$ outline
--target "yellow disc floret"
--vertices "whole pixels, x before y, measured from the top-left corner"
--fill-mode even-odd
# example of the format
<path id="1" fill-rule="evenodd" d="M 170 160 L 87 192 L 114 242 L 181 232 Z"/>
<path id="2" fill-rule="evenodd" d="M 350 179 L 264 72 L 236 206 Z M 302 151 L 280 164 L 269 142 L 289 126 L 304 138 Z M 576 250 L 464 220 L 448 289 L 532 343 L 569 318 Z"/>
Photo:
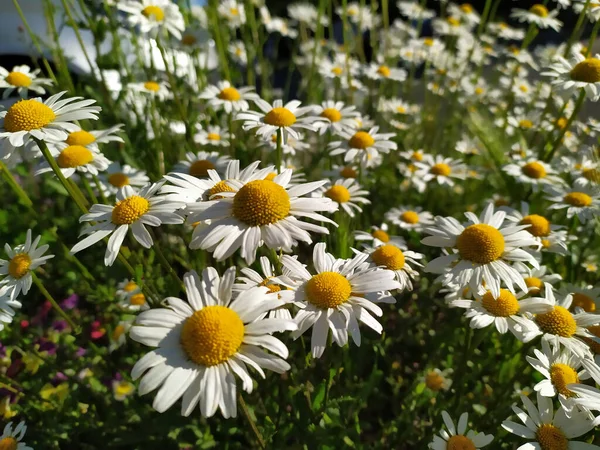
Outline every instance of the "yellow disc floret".
<path id="1" fill-rule="evenodd" d="M 350 193 L 346 187 L 342 185 L 334 185 L 323 194 L 327 197 L 338 203 L 345 203 L 349 201 L 351 197 Z"/>
<path id="2" fill-rule="evenodd" d="M 236 354 L 243 342 L 245 330 L 244 325 L 238 314 L 231 309 L 220 305 L 206 307 L 199 311 L 195 311 L 184 323 L 181 333 L 181 344 L 189 359 L 198 364 L 209 367 L 224 363 Z"/>
<path id="3" fill-rule="evenodd" d="M 379 229 L 377 229 L 371 233 L 373 237 L 374 238 L 379 240 L 385 243 L 389 242 L 390 238 L 389 234 L 383 230 Z"/>
<path id="4" fill-rule="evenodd" d="M 129 300 L 130 304 L 134 306 L 141 306 L 145 304 L 146 302 L 145 295 L 142 293 L 139 293 L 132 295 Z"/>
<path id="5" fill-rule="evenodd" d="M 70 145 L 60 152 L 57 158 L 57 163 L 60 168 L 74 168 L 86 165 L 93 161 L 94 159 L 93 153 L 85 147 L 78 145 Z"/>
<path id="6" fill-rule="evenodd" d="M 540 4 L 534 4 L 528 11 L 540 17 L 544 18 L 548 16 L 548 10 L 544 5 Z"/>
<path id="7" fill-rule="evenodd" d="M 342 116 L 340 111 L 334 108 L 326 108 L 321 112 L 320 116 L 326 118 L 332 122 L 338 122 L 341 120 Z"/>
<path id="8" fill-rule="evenodd" d="M 377 72 L 380 75 L 385 78 L 389 78 L 391 74 L 391 71 L 389 67 L 384 65 L 382 65 L 378 67 Z"/>
<path id="9" fill-rule="evenodd" d="M 527 277 L 525 278 L 524 279 L 525 283 L 528 288 L 529 293 L 534 295 L 539 294 L 543 286 L 543 284 L 542 280 L 536 277 Z"/>
<path id="10" fill-rule="evenodd" d="M 589 296 L 579 292 L 577 292 L 572 294 L 572 301 L 571 308 L 580 307 L 585 311 L 589 313 L 594 313 L 596 310 L 596 305 L 593 299 Z"/>
<path id="11" fill-rule="evenodd" d="M 520 308 L 516 297 L 509 291 L 505 289 L 501 289 L 499 298 L 495 299 L 490 291 L 483 295 L 482 300 L 482 306 L 492 315 L 499 317 L 508 317 L 517 314 Z"/>
<path id="12" fill-rule="evenodd" d="M 164 19 L 164 12 L 160 7 L 152 5 L 146 7 L 142 10 L 142 14 L 147 18 L 158 22 L 162 22 Z"/>
<path id="13" fill-rule="evenodd" d="M 14 438 L 10 436 L 8 437 L 2 438 L 0 441 L 0 450 L 17 450 L 18 448 L 18 441 Z"/>
<path id="14" fill-rule="evenodd" d="M 401 220 L 406 223 L 411 224 L 417 224 L 419 221 L 419 216 L 417 212 L 413 211 L 406 211 L 401 214 L 400 219 Z"/>
<path id="15" fill-rule="evenodd" d="M 95 142 L 96 140 L 95 136 L 91 133 L 84 130 L 78 130 L 80 131 L 71 132 L 68 136 L 66 142 L 69 145 L 73 145 L 86 146 L 91 144 Z"/>
<path id="16" fill-rule="evenodd" d="M 112 212 L 112 223 L 118 225 L 131 224 L 135 222 L 150 209 L 150 204 L 148 200 L 140 196 L 134 195 L 116 203 Z"/>
<path id="17" fill-rule="evenodd" d="M 400 270 L 404 268 L 405 262 L 405 257 L 401 249 L 393 245 L 388 244 L 379 247 L 371 253 L 371 259 L 379 266 L 384 266 L 390 270 Z"/>
<path id="18" fill-rule="evenodd" d="M 368 133 L 363 131 L 358 131 L 350 138 L 349 143 L 349 147 L 357 149 L 361 149 L 363 150 L 373 146 L 375 142 L 374 138 Z"/>
<path id="19" fill-rule="evenodd" d="M 8 269 L 8 273 L 14 278 L 19 279 L 26 275 L 29 271 L 30 266 L 32 261 L 30 257 L 27 253 L 19 253 L 14 256 L 9 262 Z"/>
<path id="20" fill-rule="evenodd" d="M 431 390 L 436 392 L 442 389 L 445 381 L 443 377 L 439 373 L 435 371 L 431 371 L 426 375 L 425 379 L 425 383 L 427 387 Z"/>
<path id="21" fill-rule="evenodd" d="M 539 237 L 549 236 L 551 229 L 551 224 L 545 217 L 535 214 L 524 216 L 524 218 L 520 221 L 520 225 L 530 225 L 526 230 L 534 236 Z"/>
<path id="22" fill-rule="evenodd" d="M 540 445 L 542 450 L 568 450 L 569 446 L 569 441 L 561 429 L 551 424 L 541 424 L 536 431 L 536 439 Z"/>
<path id="23" fill-rule="evenodd" d="M 552 311 L 542 314 L 538 314 L 534 319 L 544 333 L 552 334 L 563 337 L 571 337 L 577 332 L 577 324 L 571 313 L 563 307 L 559 306 L 555 306 Z"/>
<path id="24" fill-rule="evenodd" d="M 357 178 L 358 174 L 356 170 L 349 166 L 344 166 L 340 171 L 340 175 L 344 178 Z"/>
<path id="25" fill-rule="evenodd" d="M 593 201 L 592 197 L 585 193 L 581 192 L 571 192 L 566 194 L 563 199 L 565 203 L 573 206 L 580 207 L 586 207 L 591 205 Z"/>
<path id="26" fill-rule="evenodd" d="M 579 383 L 579 378 L 577 372 L 569 365 L 561 363 L 556 363 L 551 366 L 550 369 L 551 382 L 559 393 L 567 397 L 571 397 L 575 395 L 566 387 L 568 384 Z"/>
<path id="27" fill-rule="evenodd" d="M 160 85 L 156 82 L 152 81 L 148 81 L 144 83 L 144 88 L 148 90 L 154 92 L 158 92 L 160 89 Z"/>
<path id="28" fill-rule="evenodd" d="M 476 450 L 476 447 L 471 439 L 463 435 L 452 435 L 448 440 L 446 447 L 447 450 Z"/>
<path id="29" fill-rule="evenodd" d="M 528 177 L 534 179 L 538 179 L 546 177 L 547 173 L 545 167 L 538 162 L 534 161 L 526 164 L 521 168 L 522 173 Z"/>
<path id="30" fill-rule="evenodd" d="M 126 292 L 131 292 L 137 289 L 138 287 L 136 283 L 132 281 L 130 281 L 124 286 L 123 290 Z"/>
<path id="31" fill-rule="evenodd" d="M 475 224 L 467 227 L 457 238 L 456 245 L 462 258 L 466 260 L 481 264 L 487 264 L 500 258 L 504 252 L 505 246 L 505 241 L 503 236 L 498 229 L 486 224 Z"/>
<path id="32" fill-rule="evenodd" d="M 9 84 L 16 87 L 28 87 L 32 84 L 32 79 L 27 75 L 20 72 L 16 72 L 12 71 L 5 77 L 5 81 Z"/>
<path id="33" fill-rule="evenodd" d="M 289 195 L 281 185 L 269 180 L 255 180 L 244 185 L 235 195 L 233 201 L 233 215 L 241 221 L 250 226 L 262 226 L 278 222 L 288 216 L 291 206 Z"/>
<path id="34" fill-rule="evenodd" d="M 451 167 L 447 164 L 443 163 L 439 163 L 434 165 L 430 168 L 430 173 L 437 176 L 449 176 L 452 171 Z"/>
<path id="35" fill-rule="evenodd" d="M 55 120 L 56 116 L 54 112 L 50 107 L 39 101 L 31 99 L 32 100 L 22 100 L 12 105 L 8 110 L 4 118 L 4 129 L 9 132 L 30 131 L 35 129 L 39 129 L 49 124 Z"/>
<path id="36" fill-rule="evenodd" d="M 108 182 L 113 186 L 119 188 L 130 184 L 130 181 L 128 176 L 123 173 L 114 173 L 108 176 Z"/>
<path id="37" fill-rule="evenodd" d="M 212 200 L 223 198 L 224 197 L 215 195 L 224 192 L 235 192 L 235 189 L 230 186 L 225 179 L 215 184 L 209 191 L 209 198 Z M 216 197 L 211 197 L 214 195 Z"/>
<path id="38" fill-rule="evenodd" d="M 571 71 L 570 74 L 571 79 L 575 81 L 589 83 L 596 83 L 600 82 L 600 59 L 594 58 L 588 58 L 578 63 Z"/>
<path id="39" fill-rule="evenodd" d="M 221 140 L 221 136 L 217 133 L 208 133 L 207 135 L 207 139 L 211 141 L 219 141 Z"/>
<path id="40" fill-rule="evenodd" d="M 341 274 L 334 272 L 323 272 L 314 276 L 307 282 L 305 290 L 308 301 L 320 309 L 335 308 L 344 303 L 349 299 L 352 293 L 352 288 L 348 280 Z"/>
<path id="41" fill-rule="evenodd" d="M 208 176 L 208 170 L 214 170 L 215 168 L 214 164 L 208 160 L 197 160 L 190 165 L 189 174 L 196 177 L 204 177 Z"/>
<path id="42" fill-rule="evenodd" d="M 289 127 L 296 123 L 296 117 L 289 109 L 282 107 L 275 107 L 265 115 L 264 120 L 265 123 L 276 127 Z"/>
<path id="43" fill-rule="evenodd" d="M 232 87 L 227 87 L 223 89 L 222 89 L 217 96 L 219 99 L 232 102 L 235 101 L 240 100 L 241 96 L 241 95 L 238 90 Z"/>

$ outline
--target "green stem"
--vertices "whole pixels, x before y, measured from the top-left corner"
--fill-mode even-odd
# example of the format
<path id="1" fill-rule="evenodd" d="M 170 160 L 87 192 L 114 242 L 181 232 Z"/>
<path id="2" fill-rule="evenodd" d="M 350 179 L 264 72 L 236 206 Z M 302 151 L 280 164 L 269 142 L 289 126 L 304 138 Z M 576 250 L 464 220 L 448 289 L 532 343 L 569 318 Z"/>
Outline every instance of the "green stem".
<path id="1" fill-rule="evenodd" d="M 559 135 L 554 142 L 551 149 L 544 159 L 545 163 L 551 161 L 553 157 L 560 145 L 571 124 L 577 116 L 582 106 L 586 96 L 586 91 L 582 88 L 576 103 L 574 109 L 565 126 L 561 130 Z"/>
<path id="2" fill-rule="evenodd" d="M 33 271 L 31 273 L 33 281 L 40 291 L 46 298 L 51 304 L 58 314 L 65 319 L 75 334 L 81 334 L 81 328 L 74 323 L 71 319 L 61 308 L 51 295 L 46 289 L 41 281 Z"/>
<path id="3" fill-rule="evenodd" d="M 160 262 L 163 267 L 176 281 L 183 289 L 185 289 L 185 285 L 175 270 L 171 265 L 165 256 L 161 248 L 160 240 L 158 239 L 153 229 L 149 229 L 151 235 L 154 242 L 153 249 L 157 255 Z"/>
<path id="4" fill-rule="evenodd" d="M 564 57 L 568 57 L 570 51 L 585 20 L 587 11 L 591 0 L 587 0 L 582 10 L 581 11 L 576 24 L 570 36 L 566 46 L 565 51 L 563 55 Z"/>
<path id="5" fill-rule="evenodd" d="M 238 401 L 241 408 L 243 414 L 248 421 L 261 449 L 265 449 L 266 445 L 265 441 L 249 411 L 244 399 L 241 393 L 238 396 Z"/>

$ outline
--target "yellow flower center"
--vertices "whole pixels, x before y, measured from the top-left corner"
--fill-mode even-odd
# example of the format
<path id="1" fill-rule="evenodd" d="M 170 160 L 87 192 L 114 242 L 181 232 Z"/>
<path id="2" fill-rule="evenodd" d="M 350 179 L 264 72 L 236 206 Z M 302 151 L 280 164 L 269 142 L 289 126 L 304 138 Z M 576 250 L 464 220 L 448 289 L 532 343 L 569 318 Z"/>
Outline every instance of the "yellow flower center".
<path id="1" fill-rule="evenodd" d="M 537 323 L 543 332 L 563 337 L 572 337 L 575 333 L 577 329 L 577 324 L 571 313 L 563 307 L 559 306 L 555 306 L 551 312 L 537 315 L 535 319 Z"/>
<path id="2" fill-rule="evenodd" d="M 350 298 L 352 291 L 351 285 L 347 279 L 339 273 L 331 272 L 323 272 L 312 277 L 307 283 L 305 288 L 308 301 L 320 309 L 335 308 L 344 303 Z"/>
<path id="3" fill-rule="evenodd" d="M 222 100 L 233 102 L 234 101 L 240 100 L 241 96 L 238 90 L 233 87 L 226 87 L 218 94 L 218 98 Z"/>
<path id="4" fill-rule="evenodd" d="M 529 293 L 535 295 L 539 294 L 543 286 L 543 284 L 542 280 L 536 277 L 527 277 L 523 279 L 525 283 L 528 288 Z"/>
<path id="5" fill-rule="evenodd" d="M 231 15 L 236 16 L 240 15 L 239 14 L 239 12 L 238 8 L 233 7 L 229 9 Z"/>
<path id="6" fill-rule="evenodd" d="M 571 192 L 566 194 L 563 199 L 565 203 L 573 206 L 580 207 L 586 207 L 591 205 L 593 200 L 589 195 L 582 192 Z"/>
<path id="7" fill-rule="evenodd" d="M 150 207 L 150 203 L 145 198 L 135 195 L 118 202 L 117 202 L 112 211 L 112 223 L 118 225 L 131 224 L 140 219 L 140 217 L 148 211 Z"/>
<path id="8" fill-rule="evenodd" d="M 463 13 L 469 14 L 473 12 L 473 8 L 471 4 L 467 3 L 465 3 L 459 6 Z"/>
<path id="9" fill-rule="evenodd" d="M 242 222 L 250 226 L 262 226 L 278 222 L 288 216 L 291 206 L 289 196 L 283 187 L 273 181 L 267 180 L 255 180 L 244 185 L 235 195 L 233 201 L 233 215 Z"/>
<path id="10" fill-rule="evenodd" d="M 483 88 L 479 87 L 476 87 L 475 89 L 475 93 L 478 95 L 480 95 L 484 93 L 485 92 Z"/>
<path id="11" fill-rule="evenodd" d="M 438 176 L 448 176 L 451 172 L 452 170 L 450 166 L 444 163 L 440 163 L 433 165 L 430 169 L 430 173 L 435 175 Z"/>
<path id="12" fill-rule="evenodd" d="M 334 108 L 325 108 L 320 115 L 326 118 L 332 122 L 338 122 L 341 120 L 342 116 L 340 111 Z"/>
<path id="13" fill-rule="evenodd" d="M 208 133 L 207 135 L 207 139 L 213 141 L 219 141 L 221 140 L 221 136 L 217 133 Z"/>
<path id="14" fill-rule="evenodd" d="M 131 292 L 137 289 L 138 287 L 136 283 L 132 281 L 131 281 L 127 283 L 123 289 L 126 292 Z"/>
<path id="15" fill-rule="evenodd" d="M 423 157 L 423 153 L 421 152 L 413 152 L 411 156 L 411 159 L 414 161 L 422 161 Z"/>
<path id="16" fill-rule="evenodd" d="M 543 450 L 567 450 L 569 447 L 569 441 L 561 430 L 561 429 L 551 424 L 541 424 L 536 431 L 536 438 L 542 449 Z"/>
<path id="17" fill-rule="evenodd" d="M 331 71 L 334 75 L 339 76 L 343 73 L 343 69 L 340 67 L 334 67 Z"/>
<path id="18" fill-rule="evenodd" d="M 372 234 L 373 238 L 377 239 L 385 243 L 389 242 L 390 238 L 389 234 L 381 229 L 378 229 L 372 232 Z"/>
<path id="19" fill-rule="evenodd" d="M 94 135 L 88 132 L 83 130 L 72 132 L 68 135 L 66 142 L 69 145 L 73 145 L 86 146 L 96 141 L 96 139 Z"/>
<path id="20" fill-rule="evenodd" d="M 340 176 L 344 178 L 357 178 L 358 174 L 356 170 L 349 166 L 344 166 L 340 172 Z"/>
<path id="21" fill-rule="evenodd" d="M 600 355 L 600 343 L 593 340 L 589 338 L 584 338 L 585 342 L 587 343 L 594 354 Z M 596 337 L 600 338 L 600 325 L 595 325 L 587 328 L 587 329 L 590 333 Z"/>
<path id="22" fill-rule="evenodd" d="M 536 161 L 525 164 L 521 169 L 522 173 L 528 177 L 534 179 L 538 179 L 546 177 L 547 173 L 543 165 Z"/>
<path id="23" fill-rule="evenodd" d="M 196 177 L 204 177 L 208 176 L 208 170 L 214 170 L 215 168 L 214 164 L 208 160 L 199 160 L 194 162 L 190 165 L 189 174 Z"/>
<path id="24" fill-rule="evenodd" d="M 275 107 L 265 115 L 264 120 L 266 124 L 278 127 L 289 127 L 296 123 L 296 117 L 291 111 L 286 108 L 282 107 Z"/>
<path id="25" fill-rule="evenodd" d="M 32 79 L 27 75 L 20 72 L 11 72 L 5 77 L 5 81 L 9 84 L 16 87 L 28 87 L 32 84 Z"/>
<path id="26" fill-rule="evenodd" d="M 87 164 L 93 161 L 94 159 L 92 152 L 85 147 L 78 145 L 70 145 L 60 152 L 57 158 L 57 163 L 60 168 L 74 168 L 82 166 Z"/>
<path id="27" fill-rule="evenodd" d="M 368 133 L 363 131 L 358 131 L 351 137 L 349 141 L 349 145 L 351 148 L 362 149 L 366 149 L 374 145 L 375 141 L 373 137 Z"/>
<path id="28" fill-rule="evenodd" d="M 244 324 L 236 312 L 224 306 L 217 305 L 206 307 L 199 311 L 195 311 L 184 323 L 181 333 L 181 344 L 189 359 L 200 365 L 207 366 L 213 366 L 223 363 L 236 354 L 243 342 L 245 330 Z"/>
<path id="29" fill-rule="evenodd" d="M 18 446 L 18 442 L 15 438 L 11 437 L 6 437 L 0 440 L 0 450 L 17 450 Z"/>
<path id="30" fill-rule="evenodd" d="M 183 45 L 190 46 L 194 45 L 197 41 L 196 37 L 190 34 L 188 34 L 183 36 L 181 42 Z"/>
<path id="31" fill-rule="evenodd" d="M 117 340 L 124 334 L 125 330 L 125 326 L 121 324 L 118 324 L 114 329 L 112 335 L 112 340 Z"/>
<path id="32" fill-rule="evenodd" d="M 154 20 L 158 22 L 162 22 L 164 19 L 164 12 L 160 7 L 151 5 L 146 7 L 142 10 L 142 14 L 147 18 L 151 20 Z"/>
<path id="33" fill-rule="evenodd" d="M 550 234 L 551 228 L 551 224 L 545 217 L 535 214 L 524 216 L 524 218 L 520 221 L 520 224 L 529 226 L 526 230 L 534 236 L 538 237 L 547 236 Z"/>
<path id="34" fill-rule="evenodd" d="M 540 4 L 534 4 L 528 11 L 540 17 L 544 18 L 548 16 L 548 10 L 544 5 Z"/>
<path id="35" fill-rule="evenodd" d="M 525 129 L 529 129 L 533 127 L 533 123 L 532 121 L 527 119 L 524 119 L 519 121 L 519 127 Z"/>
<path id="36" fill-rule="evenodd" d="M 586 168 L 588 169 L 584 169 L 582 173 L 584 178 L 595 183 L 600 183 L 600 172 L 598 169 L 592 168 Z"/>
<path id="37" fill-rule="evenodd" d="M 520 85 L 519 88 L 520 91 L 526 93 L 530 90 L 529 89 L 526 85 Z"/>
<path id="38" fill-rule="evenodd" d="M 384 266 L 390 270 L 400 270 L 404 267 L 405 263 L 405 258 L 403 253 L 397 246 L 387 244 L 379 247 L 374 251 L 370 255 L 373 261 L 379 266 Z"/>
<path id="39" fill-rule="evenodd" d="M 448 17 L 446 20 L 446 21 L 450 26 L 454 27 L 458 27 L 460 24 L 460 20 L 454 17 Z"/>
<path id="40" fill-rule="evenodd" d="M 575 395 L 569 390 L 565 387 L 569 384 L 575 383 L 579 383 L 579 378 L 576 371 L 569 365 L 560 363 L 556 363 L 550 367 L 550 371 L 551 381 L 559 393 L 567 397 L 571 397 Z"/>
<path id="41" fill-rule="evenodd" d="M 235 192 L 235 190 L 230 186 L 229 186 L 225 180 L 222 180 L 215 184 L 209 191 L 209 198 L 210 196 L 212 200 L 223 198 L 223 196 L 219 196 L 213 197 L 211 196 L 224 192 Z"/>
<path id="42" fill-rule="evenodd" d="M 22 278 L 24 276 L 29 272 L 29 268 L 32 262 L 30 256 L 26 253 L 21 253 L 15 255 L 10 261 L 8 267 L 8 272 L 13 278 L 18 279 Z"/>
<path id="43" fill-rule="evenodd" d="M 424 38 L 423 40 L 423 44 L 429 47 L 433 46 L 435 41 L 431 38 Z"/>
<path id="44" fill-rule="evenodd" d="M 344 203 L 349 201 L 351 197 L 350 193 L 347 188 L 341 185 L 334 185 L 325 192 L 324 195 L 329 198 L 338 203 Z"/>
<path id="45" fill-rule="evenodd" d="M 436 392 L 442 389 L 444 383 L 444 379 L 438 372 L 432 371 L 427 374 L 425 378 L 425 383 L 427 387 L 431 390 Z"/>
<path id="46" fill-rule="evenodd" d="M 115 395 L 120 396 L 126 396 L 132 393 L 134 389 L 134 385 L 133 384 L 126 381 L 120 381 L 116 386 L 115 391 Z"/>
<path id="47" fill-rule="evenodd" d="M 391 71 L 389 67 L 384 65 L 382 65 L 377 69 L 377 73 L 383 77 L 387 78 L 390 77 L 391 73 Z"/>
<path id="48" fill-rule="evenodd" d="M 560 117 L 556 122 L 557 127 L 564 129 L 568 123 L 568 119 L 564 117 Z"/>
<path id="49" fill-rule="evenodd" d="M 129 300 L 130 305 L 137 306 L 141 306 L 145 304 L 146 302 L 145 295 L 142 293 L 139 293 L 132 295 Z"/>
<path id="50" fill-rule="evenodd" d="M 570 76 L 572 80 L 580 82 L 592 83 L 596 83 L 600 82 L 600 59 L 594 58 L 588 58 L 583 61 L 579 62 L 570 72 Z"/>
<path id="51" fill-rule="evenodd" d="M 572 297 L 572 301 L 571 308 L 580 307 L 586 312 L 590 313 L 594 313 L 596 309 L 596 305 L 593 299 L 589 296 L 579 292 L 573 293 Z"/>
<path id="52" fill-rule="evenodd" d="M 130 181 L 128 176 L 123 173 L 114 173 L 110 175 L 109 174 L 108 181 L 112 186 L 119 188 L 130 184 Z"/>
<path id="53" fill-rule="evenodd" d="M 9 108 L 7 113 L 4 118 L 4 128 L 9 132 L 28 131 L 41 128 L 49 124 L 55 120 L 56 116 L 53 110 L 48 106 L 39 101 L 31 99 L 32 100 L 22 100 L 14 104 Z"/>
<path id="54" fill-rule="evenodd" d="M 406 108 L 402 106 L 398 106 L 396 109 L 396 112 L 400 114 L 405 114 L 406 112 Z"/>
<path id="55" fill-rule="evenodd" d="M 448 440 L 446 448 L 448 450 L 476 450 L 476 446 L 471 439 L 465 436 L 461 435 L 452 435 Z"/>
<path id="56" fill-rule="evenodd" d="M 419 216 L 417 212 L 413 211 L 406 211 L 400 215 L 400 220 L 401 220 L 406 223 L 411 224 L 415 224 L 419 222 Z"/>
<path id="57" fill-rule="evenodd" d="M 160 85 L 156 82 L 152 81 L 148 81 L 144 83 L 144 88 L 148 90 L 154 92 L 158 92 L 160 89 Z"/>
<path id="58" fill-rule="evenodd" d="M 492 315 L 498 317 L 508 317 L 517 314 L 520 308 L 516 297 L 509 291 L 505 289 L 501 289 L 499 298 L 495 299 L 490 291 L 486 292 L 482 298 L 482 306 Z"/>
<path id="59" fill-rule="evenodd" d="M 475 224 L 467 227 L 457 238 L 456 245 L 459 251 L 461 258 L 475 263 L 486 264 L 496 260 L 500 258 L 504 252 L 505 246 L 505 241 L 503 235 L 495 228 L 487 224 Z"/>

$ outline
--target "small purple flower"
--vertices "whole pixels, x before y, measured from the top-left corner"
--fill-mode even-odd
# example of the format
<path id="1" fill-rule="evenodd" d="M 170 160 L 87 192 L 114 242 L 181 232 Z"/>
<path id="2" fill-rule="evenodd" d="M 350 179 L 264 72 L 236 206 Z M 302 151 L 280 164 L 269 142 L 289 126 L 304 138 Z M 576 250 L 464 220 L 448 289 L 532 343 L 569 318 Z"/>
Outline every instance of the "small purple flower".
<path id="1" fill-rule="evenodd" d="M 78 306 L 79 296 L 76 294 L 72 294 L 72 295 L 68 297 L 61 302 L 61 307 L 66 310 L 69 310 L 74 308 Z"/>
<path id="2" fill-rule="evenodd" d="M 85 355 L 87 351 L 85 348 L 81 347 L 79 347 L 75 354 L 77 357 L 81 357 Z"/>
<path id="3" fill-rule="evenodd" d="M 63 331 L 68 328 L 68 323 L 64 320 L 55 320 L 52 325 L 54 329 L 59 332 Z"/>

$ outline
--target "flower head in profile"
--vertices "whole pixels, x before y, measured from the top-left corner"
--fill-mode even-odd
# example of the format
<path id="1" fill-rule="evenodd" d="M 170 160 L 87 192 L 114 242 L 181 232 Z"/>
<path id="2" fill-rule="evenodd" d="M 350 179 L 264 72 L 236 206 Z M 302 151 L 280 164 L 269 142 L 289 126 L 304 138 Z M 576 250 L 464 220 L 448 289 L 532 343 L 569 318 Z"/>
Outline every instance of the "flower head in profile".
<path id="1" fill-rule="evenodd" d="M 99 175 L 100 187 L 105 195 L 116 195 L 119 189 L 128 186 L 138 189 L 150 183 L 150 180 L 144 171 L 130 166 L 126 164 L 122 165 L 118 162 L 111 162 L 104 172 Z"/>
<path id="2" fill-rule="evenodd" d="M 148 33 L 155 34 L 159 32 L 165 32 L 170 34 L 176 38 L 181 40 L 181 34 L 185 28 L 185 22 L 182 14 L 177 4 L 167 0 L 143 0 L 135 1 L 121 0 L 117 5 L 118 9 L 129 14 L 127 19 L 130 25 L 134 27 L 139 27 L 140 33 Z"/>
<path id="3" fill-rule="evenodd" d="M 347 106 L 341 101 L 334 101 L 328 100 L 314 107 L 314 113 L 325 119 L 318 124 L 320 133 L 323 134 L 329 130 L 336 134 L 341 134 L 345 132 L 353 132 L 357 127 L 357 123 L 355 119 L 359 116 L 355 106 Z"/>
<path id="4" fill-rule="evenodd" d="M 24 421 L 21 421 L 13 430 L 13 422 L 7 423 L 0 438 L 0 448 L 10 450 L 33 450 L 33 448 L 25 444 L 22 440 L 26 432 L 27 428 Z"/>
<path id="5" fill-rule="evenodd" d="M 345 132 L 339 134 L 345 140 L 341 141 L 330 142 L 329 146 L 331 150 L 330 154 L 333 156 L 343 154 L 345 162 L 360 162 L 361 166 L 366 167 L 370 166 L 370 161 L 377 158 L 380 153 L 386 154 L 393 150 L 397 150 L 397 144 L 391 140 L 395 135 L 394 133 L 378 133 L 379 127 L 375 126 L 367 131 L 359 130 L 352 133 Z"/>
<path id="6" fill-rule="evenodd" d="M 26 99 L 30 91 L 34 92 L 43 96 L 46 92 L 43 86 L 52 85 L 52 80 L 38 76 L 42 70 L 36 69 L 32 71 L 30 67 L 26 65 L 15 66 L 10 72 L 0 65 L 0 89 L 4 90 L 2 98 L 7 98 L 16 90 L 19 96 Z"/>
<path id="7" fill-rule="evenodd" d="M 472 430 L 467 431 L 468 423 L 468 413 L 462 413 L 456 426 L 450 416 L 446 411 L 442 411 L 442 417 L 447 430 L 440 430 L 440 436 L 435 436 L 433 442 L 429 443 L 429 448 L 435 450 L 481 449 L 491 443 L 494 439 L 493 435 L 487 435 L 484 433 L 478 433 Z"/>
<path id="8" fill-rule="evenodd" d="M 204 89 L 204 91 L 200 93 L 199 98 L 207 100 L 209 106 L 216 110 L 222 109 L 227 113 L 246 111 L 250 108 L 249 101 L 254 101 L 259 98 L 252 87 L 245 87 L 237 88 L 233 86 L 227 81 L 221 81 L 214 85 L 210 85 Z"/>
<path id="9" fill-rule="evenodd" d="M 422 207 L 418 206 L 402 206 L 397 208 L 393 208 L 385 214 L 386 220 L 396 225 L 405 230 L 420 232 L 426 227 L 433 223 L 433 216 L 429 211 L 424 211 Z"/>
<path id="10" fill-rule="evenodd" d="M 253 391 L 253 381 L 249 373 L 249 368 L 255 369 L 264 379 L 264 368 L 281 374 L 291 367 L 283 358 L 288 357 L 288 348 L 271 333 L 296 330 L 294 321 L 273 318 L 261 319 L 268 311 L 281 305 L 281 300 L 266 287 L 258 287 L 234 293 L 232 289 L 236 274 L 234 266 L 227 270 L 221 277 L 213 267 L 203 270 L 201 278 L 195 271 L 185 273 L 184 282 L 186 288 L 187 302 L 175 297 L 168 297 L 163 302 L 165 307 L 142 312 L 131 329 L 130 336 L 133 340 L 155 348 L 139 360 L 132 369 L 132 379 L 141 378 L 138 391 L 141 396 L 158 389 L 152 406 L 159 412 L 164 412 L 182 398 L 181 414 L 188 417 L 199 404 L 202 417 L 211 417 L 218 409 L 226 419 L 237 415 L 236 377 L 241 379 L 243 388 L 247 393 Z"/>
<path id="11" fill-rule="evenodd" d="M 178 162 L 173 168 L 173 172 L 188 174 L 194 177 L 203 178 L 207 178 L 210 170 L 214 170 L 218 173 L 222 173 L 228 163 L 229 159 L 227 156 L 221 156 L 217 151 L 208 152 L 204 151 L 200 151 L 196 153 L 190 152 L 185 153 L 185 159 Z"/>
<path id="12" fill-rule="evenodd" d="M 118 284 L 116 294 L 117 299 L 119 299 L 119 305 L 124 311 L 131 312 L 136 312 L 145 310 L 149 308 L 148 302 L 145 295 L 135 281 L 126 279 Z"/>
<path id="13" fill-rule="evenodd" d="M 551 28 L 559 32 L 563 24 L 556 18 L 559 12 L 559 10 L 548 11 L 547 7 L 542 4 L 535 4 L 527 10 L 516 8 L 512 8 L 511 17 L 516 19 L 520 22 L 531 24 L 534 24 L 538 27 L 543 29 L 547 28 Z"/>
<path id="14" fill-rule="evenodd" d="M 365 241 L 374 247 L 378 247 L 383 245 L 390 244 L 400 247 L 406 246 L 406 242 L 404 238 L 400 236 L 391 235 L 390 232 L 389 227 L 385 222 L 379 226 L 372 226 L 369 232 L 361 231 L 355 231 L 354 238 L 357 241 Z"/>
<path id="15" fill-rule="evenodd" d="M 32 271 L 45 264 L 47 260 L 51 259 L 55 255 L 49 255 L 43 256 L 49 248 L 47 244 L 39 246 L 41 236 L 36 237 L 32 242 L 32 230 L 27 230 L 25 243 L 18 245 L 13 248 L 7 243 L 4 248 L 9 260 L 0 259 L 0 276 L 4 277 L 0 282 L 0 286 L 6 286 L 11 290 L 10 297 L 13 301 L 20 293 L 27 294 L 33 282 Z"/>
<path id="16" fill-rule="evenodd" d="M 56 144 L 49 147 L 50 152 L 64 177 L 68 178 L 77 172 L 97 175 L 107 169 L 110 164 L 110 162 L 99 150 L 78 145 Z M 44 160 L 38 164 L 35 173 L 36 176 L 53 170 L 48 161 Z"/>
<path id="17" fill-rule="evenodd" d="M 562 186 L 551 186 L 546 189 L 547 196 L 546 199 L 553 203 L 549 208 L 551 210 L 558 210 L 567 209 L 566 215 L 569 220 L 576 215 L 583 224 L 600 214 L 600 190 L 597 186 L 582 183 L 576 180 L 572 187 Z"/>
<path id="18" fill-rule="evenodd" d="M 328 183 L 323 188 L 314 193 L 314 197 L 328 198 L 351 217 L 355 217 L 355 212 L 362 212 L 361 204 L 370 204 L 370 201 L 365 197 L 369 192 L 361 187 L 355 179 L 349 178 L 336 180 L 333 184 Z"/>
<path id="19" fill-rule="evenodd" d="M 600 100 L 600 54 L 597 54 L 592 57 L 587 57 L 580 53 L 573 52 L 571 60 L 568 60 L 561 56 L 556 56 L 548 71 L 541 74 L 553 78 L 551 84 L 568 93 L 579 93 L 583 88 L 587 97 L 593 102 Z"/>

